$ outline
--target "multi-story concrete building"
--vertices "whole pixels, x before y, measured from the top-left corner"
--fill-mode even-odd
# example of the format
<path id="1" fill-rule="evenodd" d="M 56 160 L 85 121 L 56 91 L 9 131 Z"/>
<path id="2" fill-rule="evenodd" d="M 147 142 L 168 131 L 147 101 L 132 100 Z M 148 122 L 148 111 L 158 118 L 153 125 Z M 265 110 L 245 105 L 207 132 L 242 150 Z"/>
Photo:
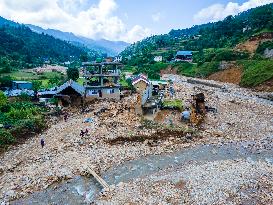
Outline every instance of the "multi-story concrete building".
<path id="1" fill-rule="evenodd" d="M 86 92 L 85 94 L 86 100 L 97 98 L 102 99 L 108 98 L 111 99 L 120 99 L 120 87 L 119 80 L 121 72 L 120 71 L 123 65 L 121 63 L 115 62 L 110 62 L 94 63 L 86 62 L 82 64 L 84 69 L 84 76 L 85 80 L 84 84 Z"/>

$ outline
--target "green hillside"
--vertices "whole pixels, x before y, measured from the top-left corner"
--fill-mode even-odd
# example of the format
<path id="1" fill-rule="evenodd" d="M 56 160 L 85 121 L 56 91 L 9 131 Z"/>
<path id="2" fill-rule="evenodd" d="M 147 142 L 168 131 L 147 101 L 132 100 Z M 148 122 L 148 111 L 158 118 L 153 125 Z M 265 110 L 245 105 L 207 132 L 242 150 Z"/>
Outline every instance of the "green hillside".
<path id="1" fill-rule="evenodd" d="M 37 66 L 43 64 L 46 60 L 56 64 L 61 63 L 68 61 L 72 61 L 79 60 L 82 54 L 88 54 L 90 59 L 95 59 L 101 56 L 98 52 L 85 48 L 75 46 L 68 42 L 57 39 L 49 35 L 45 34 L 39 34 L 31 31 L 31 29 L 23 25 L 7 20 L 3 18 L 0 18 L 0 72 L 9 72 L 12 68 L 13 70 Z"/>
<path id="2" fill-rule="evenodd" d="M 264 6 L 258 7 L 239 14 L 235 16 L 228 16 L 222 21 L 195 26 L 191 28 L 171 31 L 167 34 L 161 35 L 156 35 L 135 43 L 128 47 L 121 53 L 124 58 L 124 63 L 128 65 L 137 67 L 139 72 L 147 70 L 146 66 L 153 63 L 153 56 L 162 55 L 165 62 L 170 63 L 178 50 L 189 50 L 193 51 L 193 64 L 186 63 L 174 64 L 169 64 L 174 68 L 178 69 L 179 73 L 189 76 L 198 77 L 206 77 L 211 74 L 218 71 L 218 67 L 221 61 L 240 61 L 244 60 L 250 62 L 256 65 L 264 65 L 256 62 L 265 59 L 264 54 L 265 49 L 272 49 L 273 45 L 272 40 L 261 44 L 255 53 L 250 53 L 247 51 L 236 49 L 236 45 L 246 41 L 252 37 L 261 35 L 267 33 L 273 32 L 273 4 L 269 4 Z M 247 69 L 247 64 L 241 64 L 247 74 L 243 73 L 242 85 L 252 86 L 272 78 L 268 73 L 273 73 L 273 66 L 269 66 L 268 70 L 257 82 L 247 83 L 249 76 L 257 76 L 251 74 L 252 70 L 259 74 L 259 66 L 254 69 Z M 153 76 L 159 73 L 154 73 Z"/>

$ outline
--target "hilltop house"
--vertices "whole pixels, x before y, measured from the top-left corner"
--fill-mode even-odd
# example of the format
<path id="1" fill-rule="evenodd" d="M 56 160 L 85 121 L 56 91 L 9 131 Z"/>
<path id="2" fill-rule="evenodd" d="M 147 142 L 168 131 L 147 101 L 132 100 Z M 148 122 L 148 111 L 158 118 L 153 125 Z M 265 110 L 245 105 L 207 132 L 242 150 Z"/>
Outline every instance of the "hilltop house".
<path id="1" fill-rule="evenodd" d="M 155 62 L 162 62 L 163 61 L 163 57 L 161 56 L 155 56 L 154 59 Z"/>
<path id="2" fill-rule="evenodd" d="M 175 57 L 175 61 L 179 62 L 180 61 L 192 62 L 193 58 L 192 51 L 178 51 Z"/>

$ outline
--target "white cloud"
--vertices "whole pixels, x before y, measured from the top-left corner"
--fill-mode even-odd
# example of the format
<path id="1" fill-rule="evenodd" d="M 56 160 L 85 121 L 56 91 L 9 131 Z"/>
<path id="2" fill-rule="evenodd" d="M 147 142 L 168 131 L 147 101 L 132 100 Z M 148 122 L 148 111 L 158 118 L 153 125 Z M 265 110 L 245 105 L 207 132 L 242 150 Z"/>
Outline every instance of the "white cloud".
<path id="1" fill-rule="evenodd" d="M 72 32 L 76 34 L 91 38 L 103 38 L 111 40 L 124 40 L 130 42 L 136 41 L 151 34 L 151 32 L 148 28 L 144 28 L 138 25 L 135 26 L 129 30 L 121 19 L 113 14 L 118 7 L 115 0 L 100 0 L 97 5 L 91 4 L 89 0 L 12 0 L 0 0 L 0 15 L 6 18 L 22 23 L 34 24 L 46 28 L 50 28 L 57 29 L 68 32 Z"/>
<path id="2" fill-rule="evenodd" d="M 255 7 L 264 5 L 273 2 L 273 0 L 250 0 L 242 4 L 230 2 L 225 5 L 221 4 L 215 4 L 203 9 L 197 13 L 194 17 L 195 24 L 196 23 L 201 23 L 217 21 L 222 20 L 226 17 L 230 15 L 235 15 L 239 13 L 247 10 L 251 8 L 255 8 Z"/>
<path id="3" fill-rule="evenodd" d="M 135 25 L 131 30 L 126 33 L 126 37 L 125 35 L 124 38 L 127 42 L 135 42 L 144 38 L 151 35 L 151 30 L 147 28 L 143 28 L 143 27 L 139 25 Z"/>
<path id="4" fill-rule="evenodd" d="M 159 12 L 155 13 L 152 15 L 152 20 L 155 22 L 159 22 L 162 17 L 162 14 Z"/>

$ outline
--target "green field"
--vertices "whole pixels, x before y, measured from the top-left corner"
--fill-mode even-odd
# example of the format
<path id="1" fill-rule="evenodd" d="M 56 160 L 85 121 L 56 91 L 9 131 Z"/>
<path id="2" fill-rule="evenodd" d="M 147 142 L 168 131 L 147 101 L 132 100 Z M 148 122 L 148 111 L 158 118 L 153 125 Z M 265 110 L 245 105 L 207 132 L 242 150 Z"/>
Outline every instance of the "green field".
<path id="1" fill-rule="evenodd" d="M 58 84 L 58 83 L 63 81 L 66 77 L 67 76 L 59 72 L 46 72 L 41 74 L 37 74 L 33 72 L 31 72 L 27 70 L 20 70 L 10 73 L 1 75 L 4 76 L 9 76 L 13 79 L 12 80 L 32 81 L 41 81 L 42 83 L 42 87 L 45 88 L 49 88 L 54 86 L 54 83 Z"/>

